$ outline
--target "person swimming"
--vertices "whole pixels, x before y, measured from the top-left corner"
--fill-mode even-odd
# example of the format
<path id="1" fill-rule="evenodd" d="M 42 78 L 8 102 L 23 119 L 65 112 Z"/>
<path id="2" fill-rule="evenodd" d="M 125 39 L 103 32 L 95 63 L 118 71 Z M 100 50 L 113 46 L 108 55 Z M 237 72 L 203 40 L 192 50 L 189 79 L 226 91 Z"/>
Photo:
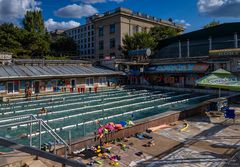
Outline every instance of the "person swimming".
<path id="1" fill-rule="evenodd" d="M 42 114 L 47 113 L 47 110 L 43 107 L 39 112 L 38 114 Z"/>

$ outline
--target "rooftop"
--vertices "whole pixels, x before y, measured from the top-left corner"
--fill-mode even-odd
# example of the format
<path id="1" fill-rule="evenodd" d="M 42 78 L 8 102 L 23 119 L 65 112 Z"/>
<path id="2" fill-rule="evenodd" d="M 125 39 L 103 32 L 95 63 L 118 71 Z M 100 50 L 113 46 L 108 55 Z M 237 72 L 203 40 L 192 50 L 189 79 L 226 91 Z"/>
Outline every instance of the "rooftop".
<path id="1" fill-rule="evenodd" d="M 191 32 L 180 35 L 175 37 L 169 38 L 165 40 L 162 40 L 160 47 L 168 45 L 179 41 L 196 40 L 207 39 L 211 36 L 212 38 L 216 38 L 220 37 L 234 35 L 232 34 L 236 33 L 240 34 L 240 22 L 236 22 L 232 23 L 224 23 L 217 26 L 212 27 Z"/>
<path id="2" fill-rule="evenodd" d="M 121 72 L 106 69 L 99 67 L 94 67 L 74 66 L 69 66 L 71 65 L 65 66 L 35 66 L 25 65 L 27 66 L 19 65 L 4 65 L 0 66 L 0 81 L 14 80 L 27 79 L 47 79 L 51 78 L 70 77 L 77 77 L 96 76 L 117 75 L 121 75 Z"/>

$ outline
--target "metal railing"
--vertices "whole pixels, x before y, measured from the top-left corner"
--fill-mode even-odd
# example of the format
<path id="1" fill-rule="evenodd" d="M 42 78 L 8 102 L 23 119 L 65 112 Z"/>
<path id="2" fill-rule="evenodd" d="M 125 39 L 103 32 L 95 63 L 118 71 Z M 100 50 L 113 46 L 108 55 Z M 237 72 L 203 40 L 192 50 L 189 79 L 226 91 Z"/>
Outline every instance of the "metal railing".
<path id="1" fill-rule="evenodd" d="M 29 144 L 31 148 L 32 146 L 32 133 L 33 135 L 32 127 L 33 123 L 38 123 L 39 129 L 39 149 L 41 149 L 42 143 L 42 128 L 44 128 L 45 132 L 50 134 L 55 140 L 54 145 L 54 151 L 56 146 L 56 140 L 58 143 L 62 142 L 65 147 L 65 158 L 67 158 L 67 150 L 70 151 L 70 147 L 67 142 L 58 135 L 48 124 L 41 119 L 39 119 L 35 116 L 31 114 L 28 115 L 16 116 L 10 118 L 14 121 L 15 120 L 20 120 L 20 122 L 8 123 L 9 124 L 0 125 L 0 128 L 4 128 L 21 125 L 23 124 L 27 124 L 30 126 L 29 131 Z M 1 120 L 0 118 L 0 122 L 4 122 L 4 120 L 10 119 L 8 118 L 2 118 Z M 23 121 L 21 120 L 24 119 L 29 119 L 31 120 Z"/>

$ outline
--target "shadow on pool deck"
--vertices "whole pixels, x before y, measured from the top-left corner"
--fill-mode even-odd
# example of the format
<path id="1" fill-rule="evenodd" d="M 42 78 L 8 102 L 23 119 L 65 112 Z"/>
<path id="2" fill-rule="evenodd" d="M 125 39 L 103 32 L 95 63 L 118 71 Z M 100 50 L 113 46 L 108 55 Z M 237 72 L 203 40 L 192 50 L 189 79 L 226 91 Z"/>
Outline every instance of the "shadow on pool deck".
<path id="1" fill-rule="evenodd" d="M 168 150 L 144 162 L 142 162 L 137 165 L 138 167 L 147 166 L 155 166 L 154 164 L 161 166 L 164 165 L 168 165 L 172 164 L 179 165 L 185 163 L 192 164 L 201 163 L 205 163 L 209 164 L 214 163 L 220 163 L 224 162 L 236 153 L 236 150 L 239 146 L 240 140 L 235 144 L 231 145 L 223 143 L 221 145 L 214 143 L 209 142 L 209 140 L 223 139 L 240 139 L 240 136 L 234 136 L 231 138 L 231 136 L 213 136 L 220 132 L 233 125 L 231 124 L 227 124 L 223 122 L 218 123 L 213 123 L 213 126 L 208 129 L 206 129 L 194 136 L 187 138 L 182 142 Z M 178 150 L 182 149 L 192 149 L 198 151 L 198 155 L 194 158 L 188 158 L 192 156 L 182 154 L 176 155 Z M 204 122 L 208 122 L 211 124 L 210 118 L 205 116 L 204 118 L 197 117 L 186 119 L 188 121 L 192 123 L 201 121 Z M 168 159 L 164 159 L 164 157 L 169 157 Z M 173 158 L 170 157 L 173 153 Z"/>

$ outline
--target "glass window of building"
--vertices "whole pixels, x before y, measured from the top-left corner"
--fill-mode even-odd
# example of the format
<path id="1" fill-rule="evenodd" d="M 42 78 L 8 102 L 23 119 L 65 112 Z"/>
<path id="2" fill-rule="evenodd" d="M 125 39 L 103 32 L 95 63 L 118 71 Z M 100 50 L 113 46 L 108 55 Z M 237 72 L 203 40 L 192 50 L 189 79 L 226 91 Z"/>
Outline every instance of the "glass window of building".
<path id="1" fill-rule="evenodd" d="M 89 44 L 91 43 L 88 43 L 88 47 L 89 49 L 91 45 Z"/>
<path id="2" fill-rule="evenodd" d="M 88 30 L 90 30 L 90 26 L 88 26 Z"/>
<path id="3" fill-rule="evenodd" d="M 102 85 L 106 85 L 106 77 L 99 77 L 99 84 Z"/>
<path id="4" fill-rule="evenodd" d="M 115 48 L 115 38 L 111 38 L 113 39 L 110 39 L 110 48 Z"/>
<path id="5" fill-rule="evenodd" d="M 90 50 L 88 50 L 88 54 L 90 54 Z"/>
<path id="6" fill-rule="evenodd" d="M 94 37 L 92 37 L 92 41 L 94 41 Z"/>
<path id="7" fill-rule="evenodd" d="M 104 48 L 104 41 L 102 40 L 100 41 L 99 42 L 99 50 L 103 50 Z"/>
<path id="8" fill-rule="evenodd" d="M 94 25 L 91 25 L 91 28 L 94 29 Z"/>
<path id="9" fill-rule="evenodd" d="M 104 36 L 104 28 L 103 27 L 99 27 L 99 34 L 100 38 L 102 36 Z"/>
<path id="10" fill-rule="evenodd" d="M 94 48 L 93 50 L 92 48 L 92 54 L 96 53 L 95 52 Z"/>
<path id="11" fill-rule="evenodd" d="M 87 30 L 85 26 L 84 29 L 85 32 Z"/>
<path id="12" fill-rule="evenodd" d="M 90 32 L 88 32 L 88 36 L 90 36 Z"/>
<path id="13" fill-rule="evenodd" d="M 93 32 L 92 30 L 91 35 L 94 35 L 94 31 Z"/>
<path id="14" fill-rule="evenodd" d="M 94 47 L 94 43 L 92 43 L 92 47 Z"/>
<path id="15" fill-rule="evenodd" d="M 140 29 L 138 25 L 133 25 L 132 29 L 133 27 L 133 33 L 135 33 L 139 32 Z"/>
<path id="16" fill-rule="evenodd" d="M 115 24 L 110 24 L 110 33 L 115 33 Z"/>
<path id="17" fill-rule="evenodd" d="M 88 86 L 93 86 L 94 82 L 94 78 L 86 78 L 85 80 L 85 84 Z"/>

